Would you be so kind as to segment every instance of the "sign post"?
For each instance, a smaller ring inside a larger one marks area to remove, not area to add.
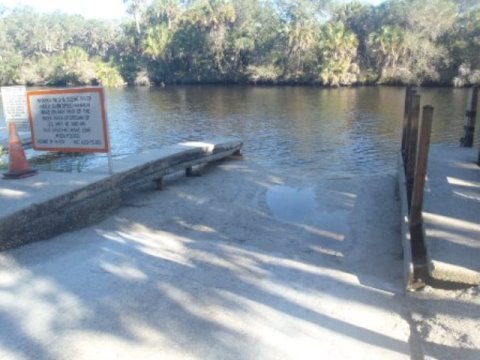
[[[87,88],[76,88],[52,90],[36,90],[27,92],[27,104],[32,136],[32,146],[34,150],[69,152],[94,153],[98,152],[107,153],[109,165],[109,172],[113,173],[111,157],[104,91],[102,87],[89,87]]]

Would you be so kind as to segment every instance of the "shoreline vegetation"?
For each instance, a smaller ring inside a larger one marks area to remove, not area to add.
[[[0,85],[18,84],[56,86],[101,85],[112,88],[127,85],[208,84],[318,85],[327,87],[369,85],[471,86],[480,84],[480,5],[477,0],[388,0],[376,6],[358,2],[298,0],[123,0],[130,17],[120,21],[102,21],[58,12],[42,13],[27,7],[8,8],[0,5]]]

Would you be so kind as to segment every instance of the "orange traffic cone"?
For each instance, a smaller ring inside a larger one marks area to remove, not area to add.
[[[8,172],[3,174],[4,179],[18,179],[27,177],[35,175],[37,171],[33,170],[29,167],[21,141],[18,135],[16,130],[16,126],[15,122],[9,122],[9,167]]]

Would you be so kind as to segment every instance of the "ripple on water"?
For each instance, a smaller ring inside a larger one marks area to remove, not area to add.
[[[117,157],[192,139],[204,139],[216,136],[236,136],[242,138],[248,158],[267,168],[323,177],[347,174],[352,176],[386,172],[394,169],[401,135],[404,101],[404,89],[391,87],[369,87],[329,89],[313,87],[195,86],[175,86],[163,88],[129,88],[107,90],[107,97],[113,157]],[[421,89],[423,104],[431,104],[436,108],[431,143],[457,144],[462,132],[463,116],[468,94],[466,89]],[[41,155],[33,165],[39,169],[79,172],[100,165],[106,165],[105,155],[55,156],[34,152]]]

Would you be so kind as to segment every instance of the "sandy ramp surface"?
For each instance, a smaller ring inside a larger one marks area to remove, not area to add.
[[[172,179],[161,193],[147,188],[132,196],[122,208],[99,223],[88,228],[0,254],[0,359],[363,359],[409,359],[419,353],[419,344],[411,330],[412,321],[403,290],[398,204],[395,199],[395,174],[363,178],[323,179],[292,174],[273,174],[244,161],[232,161],[206,169],[201,177]]]

